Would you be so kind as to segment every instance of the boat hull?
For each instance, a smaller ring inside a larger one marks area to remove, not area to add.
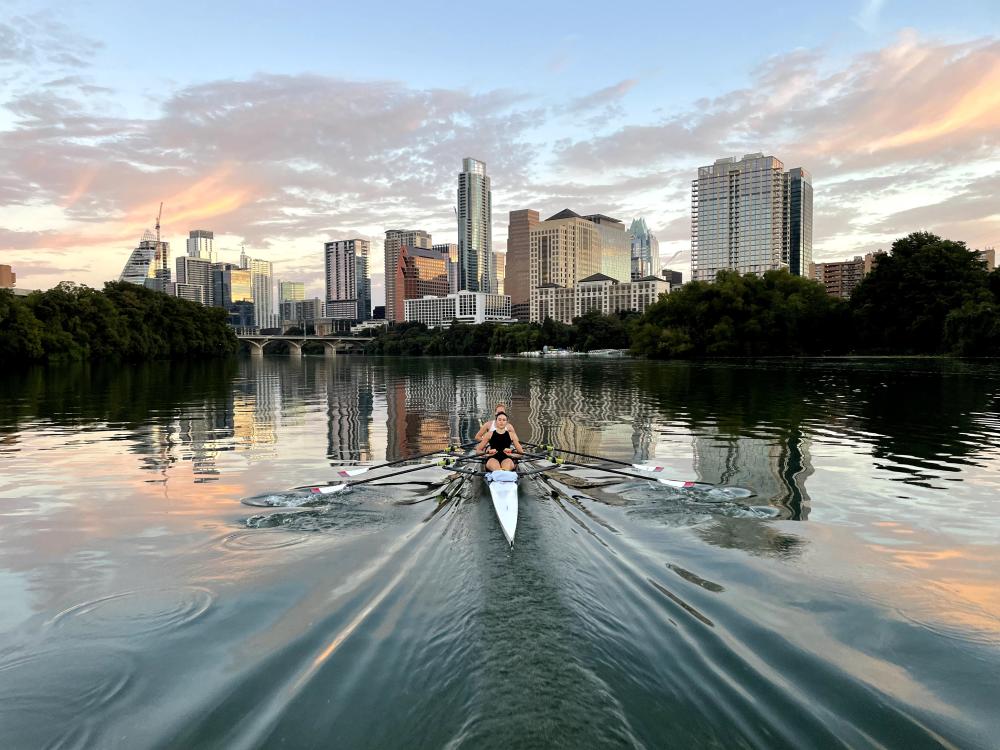
[[[516,474],[512,472],[495,472],[487,476],[487,481],[494,509],[505,537],[512,547],[516,531],[518,515],[518,484]],[[493,475],[505,475],[495,477]]]

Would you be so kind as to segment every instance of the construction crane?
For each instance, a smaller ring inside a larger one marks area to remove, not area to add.
[[[161,220],[163,204],[161,201],[159,209],[156,220],[155,228],[156,234],[156,241],[159,246],[161,238],[160,239]]]

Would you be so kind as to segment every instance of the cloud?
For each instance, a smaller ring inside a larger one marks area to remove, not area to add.
[[[564,111],[570,114],[577,114],[601,108],[617,103],[638,83],[638,79],[626,79],[615,84],[598,90],[586,95],[573,99],[565,106]]]
[[[885,4],[885,0],[864,0],[861,10],[856,16],[852,17],[852,21],[865,31],[869,33],[874,33],[878,24],[882,9]]]

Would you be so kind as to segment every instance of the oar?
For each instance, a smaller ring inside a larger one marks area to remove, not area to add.
[[[664,470],[662,466],[650,467],[564,449],[549,445],[542,445],[526,443],[532,447],[547,450],[551,453],[556,452],[568,454],[619,465],[645,472],[658,472]],[[726,485],[679,480],[658,477],[649,478],[667,486],[684,489],[695,489],[704,490],[718,488]],[[646,478],[637,475],[602,467],[593,467],[577,462],[556,460],[555,463],[564,463],[584,468],[597,468],[601,471],[639,479]]]
[[[476,445],[475,441],[456,446],[452,445],[444,449],[440,449],[423,454],[395,460],[378,465],[355,467],[339,470],[336,472],[338,476],[345,477],[357,476],[373,470],[396,465],[443,453],[449,453]]]

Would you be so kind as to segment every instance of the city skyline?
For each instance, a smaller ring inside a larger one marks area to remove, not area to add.
[[[811,172],[815,194],[814,261],[838,260],[882,248],[907,231],[925,228],[980,248],[1000,242],[1000,179],[1000,43],[995,5],[971,1],[943,10],[927,2],[901,6],[875,0],[816,10],[792,29],[778,6],[754,16],[754,33],[725,56],[700,55],[695,66],[685,64],[698,46],[683,38],[699,27],[735,35],[751,18],[735,6],[680,10],[639,3],[615,8],[619,19],[640,18],[670,41],[666,57],[643,53],[591,60],[585,52],[602,34],[586,28],[531,47],[562,9],[536,9],[537,23],[514,43],[519,50],[539,49],[514,63],[496,35],[486,35],[482,51],[505,64],[483,65],[475,78],[433,60],[363,59],[349,50],[370,36],[365,30],[343,50],[317,60],[297,51],[311,32],[304,22],[281,17],[268,26],[275,41],[258,55],[221,54],[253,21],[240,18],[230,34],[215,33],[234,20],[223,11],[206,21],[205,32],[224,38],[217,56],[149,61],[134,57],[129,35],[152,5],[82,10],[17,0],[0,17],[9,52],[0,58],[6,94],[0,101],[0,166],[9,178],[0,185],[0,261],[16,268],[20,288],[46,288],[64,279],[96,285],[115,277],[163,201],[163,240],[180,250],[190,230],[209,229],[220,251],[246,244],[250,254],[273,261],[276,275],[306,281],[310,296],[323,293],[322,242],[349,237],[368,238],[378,259],[385,228],[421,226],[439,242],[455,242],[454,177],[458,160],[469,155],[488,163],[494,192],[493,249],[505,250],[509,210],[536,209],[543,217],[575,204],[628,221],[643,216],[660,242],[662,263],[690,274],[690,173],[722,155],[762,151]],[[436,49],[460,39],[461,29],[401,6],[400,12]],[[183,34],[184,2],[157,30],[166,40]],[[316,6],[303,14],[318,31],[332,11]],[[382,302],[384,279],[373,263],[373,306]]]

